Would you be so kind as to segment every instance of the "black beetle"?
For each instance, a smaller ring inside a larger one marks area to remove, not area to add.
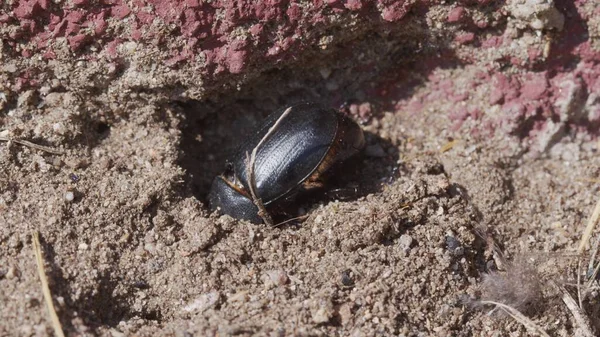
[[[289,109],[288,113],[257,150],[254,167],[255,189],[257,197],[261,199],[266,209],[271,211],[285,202],[293,200],[297,193],[322,186],[321,178],[325,172],[335,164],[348,158],[364,147],[365,143],[363,131],[352,119],[332,109],[325,109],[313,103],[300,103],[280,110],[268,116],[264,123],[247,139],[239,147],[233,158],[227,163],[225,172],[214,179],[209,196],[210,209],[218,210],[235,218],[247,220],[254,223],[261,223],[262,219],[258,214],[258,210],[251,197],[246,169],[247,157],[285,112]]]

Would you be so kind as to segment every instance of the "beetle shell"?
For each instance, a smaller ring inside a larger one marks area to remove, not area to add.
[[[256,194],[268,209],[278,205],[280,201],[292,199],[297,192],[319,186],[321,177],[332,165],[349,157],[364,147],[364,136],[360,127],[353,121],[344,115],[332,109],[324,109],[313,103],[302,103],[291,107],[288,115],[280,121],[279,125],[257,150],[254,169]],[[228,170],[214,180],[209,197],[210,206],[213,211],[220,207],[222,212],[236,218],[258,223],[262,221],[257,215],[258,211],[250,196],[246,174],[246,158],[288,108],[284,108],[270,115],[265,121],[239,148],[228,165]]]

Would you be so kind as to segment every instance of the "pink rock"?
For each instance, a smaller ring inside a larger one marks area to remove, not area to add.
[[[200,7],[200,2],[197,0],[184,0],[184,5],[187,7],[193,8]]]
[[[7,14],[0,14],[0,23],[8,23],[11,19],[9,15]]]
[[[493,36],[487,39],[482,42],[481,46],[485,48],[493,48],[501,46],[503,42],[503,37],[501,36]]]
[[[422,102],[419,100],[411,100],[409,104],[406,106],[406,110],[411,114],[415,114],[419,113],[423,110],[424,106]]]
[[[528,51],[528,57],[530,61],[534,61],[541,57],[542,55],[542,50],[539,48],[529,48]]]
[[[350,10],[355,11],[360,11],[363,7],[363,5],[362,0],[348,0],[344,5],[344,7]]]
[[[488,21],[482,20],[480,21],[475,22],[475,24],[478,28],[483,29],[487,28],[489,25]]]
[[[227,54],[227,67],[230,73],[235,74],[241,73],[244,67],[245,63],[246,55],[246,51],[242,50],[232,50],[230,49]]]
[[[470,110],[469,108],[469,113],[472,119],[477,120],[479,120],[485,115],[484,112],[477,108],[471,108]]]
[[[17,7],[13,11],[14,15],[19,19],[28,18],[32,18],[40,13],[43,9],[39,2],[36,0],[23,0],[19,2]]]
[[[467,44],[473,41],[474,41],[475,37],[474,33],[470,32],[466,32],[468,33],[463,33],[459,34],[455,37],[455,41],[461,44]]]
[[[139,11],[135,13],[135,16],[141,24],[151,24],[156,16],[154,14],[143,11]]]
[[[23,19],[21,20],[20,21],[20,25],[23,30],[28,31],[28,32],[33,34],[36,31],[37,25],[36,21],[28,19]]]
[[[469,113],[466,107],[461,107],[456,110],[448,114],[448,118],[452,121],[462,121],[466,120],[469,116]]]
[[[61,22],[54,27],[53,32],[54,37],[60,36],[64,36],[65,34],[65,30],[68,24],[69,23],[65,20],[62,20]]]
[[[291,22],[297,22],[302,16],[302,11],[298,5],[294,4],[293,4],[287,9],[286,13],[288,17]]]
[[[51,60],[56,58],[56,55],[54,51],[50,50],[46,50],[43,54],[42,56],[44,59]]]
[[[81,23],[81,22],[85,16],[85,11],[83,10],[73,10],[75,11],[68,12],[64,19],[65,20],[70,23]]]
[[[365,103],[360,104],[358,108],[358,113],[361,119],[366,120],[370,118],[372,113],[372,110],[371,105],[369,102],[365,102]]]
[[[118,19],[122,19],[128,16],[131,12],[130,8],[125,4],[124,3],[119,5],[118,5],[111,8],[111,15],[116,18]]]
[[[136,41],[137,41],[141,40],[142,36],[142,31],[139,29],[134,29],[131,33],[131,37]]]
[[[106,49],[108,55],[113,58],[118,56],[118,48],[117,50],[118,45],[120,45],[122,41],[120,39],[116,39],[116,40],[111,41],[107,44]]]
[[[88,35],[84,34],[77,34],[79,35],[71,36],[67,37],[67,38],[69,45],[73,51],[77,51],[78,50],[88,41],[89,37]]]
[[[36,46],[39,50],[40,49],[47,47],[49,38],[51,37],[51,33],[49,32],[43,32],[37,35]]]
[[[403,1],[392,1],[380,0],[377,2],[385,6],[381,14],[384,20],[390,22],[394,22],[399,20],[403,18],[407,14],[408,10],[408,4]],[[388,2],[392,2],[391,4],[387,4]]]
[[[504,97],[504,94],[501,89],[495,88],[491,91],[489,98],[489,102],[491,105],[500,104],[502,101]]]
[[[463,19],[464,15],[466,11],[465,11],[464,7],[460,6],[458,6],[450,10],[450,11],[448,15],[447,20],[449,23],[453,23],[458,22]]]
[[[450,100],[455,103],[461,102],[466,100],[469,98],[469,94],[467,93],[461,93],[459,94],[455,94],[450,97]]]
[[[154,4],[155,12],[161,19],[167,23],[174,23],[178,21],[183,13],[183,9],[176,2],[172,2],[168,0],[153,0],[150,2]]]
[[[254,36],[258,36],[262,33],[263,29],[263,25],[261,24],[255,24],[251,26],[249,30],[252,35]]]
[[[545,94],[548,87],[548,82],[546,76],[546,72],[538,74],[531,74],[526,82],[523,83],[521,90],[521,98],[531,100],[537,100],[541,98]]]
[[[67,27],[65,31],[65,35],[76,35],[80,30],[80,25],[75,23],[69,22],[67,23]]]
[[[107,22],[105,20],[105,16],[106,16],[105,12],[102,12],[95,17],[93,21],[94,31],[95,35],[99,36],[103,34],[106,30],[107,26]]]

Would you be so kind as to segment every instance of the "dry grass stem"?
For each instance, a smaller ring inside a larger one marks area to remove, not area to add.
[[[301,216],[300,216],[289,219],[286,220],[274,225],[274,227],[278,227],[290,222],[297,220],[303,220],[307,218],[308,218],[309,215],[303,215]]]
[[[444,153],[450,150],[460,142],[460,140],[456,139],[447,143],[440,148],[440,153]]]
[[[6,137],[0,136],[0,141],[14,142],[18,144],[32,148],[50,153],[59,155],[64,154],[64,151],[49,147],[36,144],[29,141],[17,139],[14,139]]]
[[[581,258],[578,259],[577,279],[577,292],[579,307],[582,308],[583,308],[582,296],[581,285]]]
[[[588,289],[592,288],[592,285],[596,279],[597,276],[600,270],[600,262],[594,269],[593,273],[592,274],[588,279],[588,281],[586,285],[586,288],[584,292],[590,290]]]
[[[563,295],[562,299],[565,304],[571,312],[581,331],[583,337],[594,337],[595,335],[591,329],[591,325],[589,319],[581,307],[578,306],[576,302],[573,298],[564,287],[559,287]]]
[[[582,237],[578,250],[578,254],[582,253],[586,247],[589,240],[592,235],[593,230],[600,216],[600,197],[597,203],[591,216],[588,220],[588,222]],[[595,257],[600,241],[597,241],[594,247],[594,251],[591,258],[590,265],[590,269],[594,268],[593,267]]]
[[[512,317],[514,319],[526,327],[530,331],[538,334],[545,337],[550,337],[547,332],[534,322],[526,316],[516,309],[512,307],[505,304],[493,301],[481,301],[482,304],[493,305],[502,310]]]
[[[253,150],[250,156],[246,152],[246,174],[248,178],[248,182],[251,195],[254,203],[259,210],[258,214],[268,226],[273,226],[273,221],[262,201],[256,193],[255,170],[254,171],[255,166],[256,156],[258,150],[263,144],[274,132],[278,128],[282,121],[291,112],[292,108],[286,109],[282,115],[278,119],[256,146]]]
[[[34,250],[37,266],[37,270],[42,284],[42,291],[49,313],[51,322],[56,336],[60,337],[64,337],[64,333],[59,319],[54,306],[52,296],[48,284],[47,276],[46,275],[42,255],[40,241],[39,236],[39,232],[35,231],[33,234],[33,238]]]

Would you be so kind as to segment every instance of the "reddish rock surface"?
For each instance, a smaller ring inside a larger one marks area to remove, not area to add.
[[[47,335],[52,334],[31,249],[31,231],[41,231],[44,257],[59,317],[69,335],[340,335],[524,335],[527,330],[516,323],[496,320],[466,304],[481,295],[480,283],[497,259],[492,233],[510,254],[527,250],[545,258],[571,256],[582,235],[579,227],[597,196],[600,113],[600,5],[597,1],[463,0],[448,2],[421,0],[238,0],[10,0],[0,3],[0,289],[0,335]],[[220,173],[234,145],[271,111],[298,100],[314,100],[350,114],[364,125],[367,144],[365,155],[334,178],[352,178],[331,199],[299,205],[296,211],[304,220],[269,229],[210,214],[205,198],[213,178]],[[560,303],[561,294],[536,303],[548,305],[529,317],[553,335],[573,336],[578,324]],[[575,284],[577,265],[559,275],[554,264],[546,270],[560,284]],[[590,292],[583,307],[599,329],[598,295]],[[342,201],[345,189],[356,194]]]

